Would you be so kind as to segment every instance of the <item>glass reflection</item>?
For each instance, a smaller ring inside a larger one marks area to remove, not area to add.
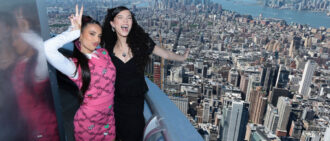
[[[9,3],[10,10],[0,12],[0,97],[0,125],[2,126],[0,129],[0,140],[59,140],[57,123],[52,96],[50,89],[47,65],[43,50],[43,40],[40,36],[40,27],[37,8],[35,1],[23,2],[13,1]]]

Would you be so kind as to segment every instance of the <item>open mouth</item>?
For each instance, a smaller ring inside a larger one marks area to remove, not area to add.
[[[122,25],[121,28],[123,31],[128,32],[128,25]]]

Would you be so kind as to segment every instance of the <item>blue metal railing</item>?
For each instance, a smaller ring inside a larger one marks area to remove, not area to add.
[[[177,107],[166,95],[163,91],[161,91],[157,85],[152,82],[147,78],[145,78],[149,89],[148,94],[147,92],[144,110],[144,114],[146,121],[150,121],[153,117],[157,116],[156,124],[152,124],[158,126],[159,131],[163,137],[157,139],[168,141],[203,141],[203,138],[201,136],[181,111]]]

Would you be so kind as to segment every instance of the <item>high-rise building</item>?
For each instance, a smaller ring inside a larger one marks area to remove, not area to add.
[[[294,58],[297,53],[298,49],[300,48],[300,44],[301,38],[299,37],[294,37],[291,42],[289,52],[289,56],[292,58]]]
[[[276,131],[278,123],[279,117],[278,113],[278,109],[271,104],[268,104],[266,113],[264,122],[264,126],[274,134]]]
[[[154,62],[153,67],[154,68],[153,73],[153,79],[155,84],[160,88],[161,86],[161,67],[159,62]]]
[[[205,100],[203,103],[203,112],[202,119],[204,123],[208,123],[209,122],[210,112],[210,104],[208,100]]]
[[[302,131],[303,131],[303,124],[301,120],[296,120],[298,121],[292,121],[289,133],[290,136],[296,139],[300,139]]]
[[[276,134],[276,135],[280,137],[282,136],[286,136],[287,132],[287,125],[288,123],[291,110],[291,106],[290,99],[287,97],[279,97],[277,105],[279,117],[279,119]]]
[[[221,112],[222,111],[217,111],[219,112],[215,112],[215,114],[214,125],[220,127],[221,125],[220,123],[221,119],[221,115],[222,117]]]
[[[184,97],[181,97],[169,96],[169,98],[179,109],[179,110],[187,116],[188,106],[188,98]]]
[[[296,67],[296,69],[304,69],[306,63],[303,58],[295,57]]]
[[[271,64],[267,64],[264,66],[263,67],[261,71],[261,86],[263,86],[263,89],[267,92],[265,93],[269,93],[270,89],[271,91],[274,85],[275,86],[277,76],[278,72],[278,66],[275,66]]]
[[[267,99],[266,94],[265,92],[260,89],[262,89],[261,87],[257,87],[257,89],[252,91],[250,94],[250,99],[249,104],[250,102],[249,113],[249,119],[254,123],[258,124],[262,124],[263,119],[265,112],[265,111],[267,104]]]
[[[246,130],[246,126],[248,122],[248,109],[249,105],[248,103],[241,100],[239,100],[225,99],[224,108],[223,106],[222,114],[223,112],[222,119],[220,129],[220,140],[223,141],[239,141],[244,140]]]
[[[245,136],[245,140],[248,141],[280,141],[280,138],[279,138],[275,135],[267,131],[264,126],[259,124],[255,124],[249,123],[247,126],[247,131]]]
[[[302,119],[305,120],[309,121],[314,119],[314,116],[315,112],[313,111],[314,110],[309,107],[305,107],[302,114]]]
[[[228,82],[235,86],[236,86],[240,83],[238,82],[239,80],[239,74],[236,69],[232,69],[229,71],[228,78]]]
[[[252,90],[253,90],[258,86],[260,86],[260,77],[256,75],[250,75],[249,78],[247,89],[247,91],[245,101],[248,102],[250,101],[250,94]]]
[[[290,44],[289,52],[289,56],[292,58],[294,58],[294,50],[295,52],[294,40],[292,40]]]
[[[189,83],[189,75],[185,72],[187,72],[186,68],[182,67],[182,72],[181,70],[182,74],[182,83]]]
[[[286,66],[281,65],[279,69],[279,70],[276,81],[275,87],[278,88],[285,88],[287,85],[289,81],[289,76],[290,72],[284,67]]]
[[[153,78],[153,74],[154,66],[153,68],[154,64],[154,58],[152,57],[150,61],[150,63],[149,61],[145,68],[145,73],[148,78]]]
[[[282,88],[273,88],[273,90],[269,92],[268,98],[268,102],[272,104],[273,105],[277,105],[278,99],[280,96],[292,98],[293,96],[290,92],[289,90]]]
[[[302,79],[300,83],[299,92],[301,94],[305,97],[308,97],[308,90],[309,90],[313,75],[314,75],[314,73],[316,66],[317,66],[315,62],[311,60],[308,60],[306,64],[305,65],[305,66]]]
[[[271,64],[269,63],[265,63],[267,64],[263,64],[263,65],[260,69],[259,67],[260,71],[260,76],[261,86],[265,85],[264,84],[265,79],[266,75],[267,68],[271,67]]]
[[[312,38],[311,37],[307,37],[306,39],[305,37],[304,46],[306,48],[311,48],[312,46]]]
[[[212,91],[213,93],[213,88],[212,87],[207,85],[203,85],[203,94],[204,98],[206,98],[211,99],[211,98],[213,94]]]
[[[244,75],[241,75],[240,85],[240,89],[242,92],[242,98],[245,99],[246,99],[247,87],[248,87],[249,77],[247,74],[242,74]]]

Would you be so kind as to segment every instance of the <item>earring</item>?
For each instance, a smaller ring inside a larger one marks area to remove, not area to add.
[[[115,31],[115,30],[112,26],[111,28],[114,33]]]

